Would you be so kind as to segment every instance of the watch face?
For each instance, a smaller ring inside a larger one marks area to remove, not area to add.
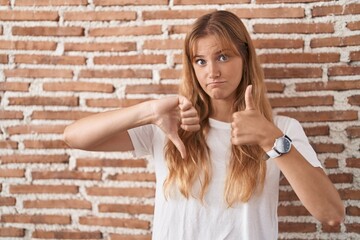
[[[287,138],[283,137],[276,139],[276,147],[275,147],[278,152],[281,153],[285,153],[289,152],[291,147],[291,143]]]

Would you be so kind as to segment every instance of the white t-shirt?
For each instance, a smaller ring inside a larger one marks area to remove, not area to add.
[[[155,207],[152,240],[159,240],[268,240],[278,239],[278,225],[277,212],[279,188],[280,170],[272,159],[267,160],[267,169],[263,192],[253,196],[247,203],[237,203],[229,209],[224,199],[224,188],[227,166],[229,162],[230,148],[231,124],[209,118],[210,128],[207,143],[210,149],[211,162],[213,170],[211,182],[205,198],[205,203],[201,203],[198,199],[191,198],[187,199],[180,195],[166,200],[163,193],[163,183],[167,175],[168,171],[164,157],[163,148],[167,140],[161,129],[154,125],[147,125],[132,129],[128,131],[135,149],[135,157],[151,155],[154,166],[157,181],[156,186]],[[278,116],[274,118],[275,124],[287,135],[292,139],[294,147],[315,167],[322,167],[299,122],[291,118]]]

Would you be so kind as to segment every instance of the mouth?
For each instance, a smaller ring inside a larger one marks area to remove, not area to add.
[[[214,86],[219,85],[225,83],[225,81],[214,81],[212,82],[206,83],[206,86],[210,86],[213,85]]]

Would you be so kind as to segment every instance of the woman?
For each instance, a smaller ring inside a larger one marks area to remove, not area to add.
[[[344,207],[336,190],[324,172],[299,123],[294,119],[278,116],[272,117],[272,111],[266,95],[264,79],[251,39],[242,22],[236,15],[226,11],[217,11],[201,17],[194,23],[184,42],[183,73],[179,96],[149,101],[127,108],[101,113],[82,119],[67,127],[64,134],[65,140],[71,147],[89,150],[112,151],[133,151],[136,156],[151,155],[154,162],[157,181],[153,230],[153,239],[192,239],[278,239],[277,211],[280,174],[285,176],[304,205],[315,218],[331,225],[339,224],[344,218]]]

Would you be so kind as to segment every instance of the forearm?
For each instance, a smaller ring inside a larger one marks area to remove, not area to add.
[[[73,148],[84,149],[91,149],[116,134],[138,126],[151,123],[153,115],[150,108],[151,101],[147,101],[130,107],[96,114],[86,117],[75,122],[67,127],[64,132],[64,139],[67,144]]]

